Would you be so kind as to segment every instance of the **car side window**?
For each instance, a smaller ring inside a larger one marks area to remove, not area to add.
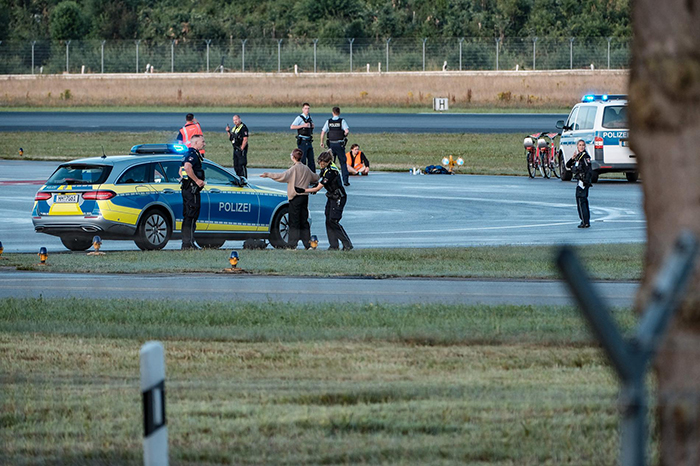
[[[181,162],[177,161],[168,161],[166,162],[161,162],[162,171],[165,175],[166,180],[168,180],[163,182],[172,183],[180,183],[180,172]]]
[[[117,182],[117,184],[146,183],[150,182],[149,181],[149,170],[150,164],[148,163],[135,166],[128,169],[123,173]]]
[[[577,129],[575,126],[576,119],[579,111],[579,107],[575,107],[570,114],[568,119],[566,123],[566,126],[571,128],[571,130],[573,130]]]
[[[239,186],[238,180],[236,177],[229,173],[212,165],[204,163],[203,167],[205,174],[205,180],[207,184],[217,184],[221,185],[223,184],[228,185]]]
[[[166,182],[166,176],[163,169],[159,163],[154,163],[153,166],[153,182],[156,183],[161,183]]]
[[[592,130],[594,127],[595,118],[597,111],[597,106],[583,106],[579,108],[579,113],[577,119],[577,123],[578,129],[583,130]]]

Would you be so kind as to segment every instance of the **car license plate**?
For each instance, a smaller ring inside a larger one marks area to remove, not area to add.
[[[55,197],[54,202],[59,203],[77,203],[79,199],[79,195],[77,194],[63,195],[57,194]]]

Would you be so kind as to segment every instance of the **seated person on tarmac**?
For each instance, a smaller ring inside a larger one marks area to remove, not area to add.
[[[353,144],[351,147],[350,152],[346,153],[347,168],[350,175],[361,176],[368,176],[370,164],[364,153],[360,149],[358,144]]]

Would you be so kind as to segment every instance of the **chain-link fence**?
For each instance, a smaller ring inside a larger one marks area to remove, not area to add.
[[[22,42],[0,41],[0,74],[115,73],[136,73],[149,71],[162,72],[355,72],[366,71],[368,64],[372,71],[503,70],[544,70],[594,68],[599,69],[628,68],[631,40],[615,38],[564,39],[543,37],[494,39],[468,38],[434,39],[418,38],[398,38],[383,40],[351,39],[252,39],[217,42],[206,40],[194,42],[110,41],[38,41]]]

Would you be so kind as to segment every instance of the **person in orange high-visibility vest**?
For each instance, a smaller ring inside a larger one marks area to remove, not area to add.
[[[180,142],[189,148],[191,145],[191,141],[192,137],[196,134],[203,134],[202,128],[198,122],[195,118],[193,114],[190,113],[186,115],[186,124],[179,131],[177,135],[176,140]],[[200,153],[204,154],[204,150],[201,150]]]
[[[350,175],[361,176],[367,176],[369,173],[369,169],[370,165],[368,160],[365,155],[360,149],[358,144],[353,144],[351,147],[350,152],[346,153],[347,168]]]

